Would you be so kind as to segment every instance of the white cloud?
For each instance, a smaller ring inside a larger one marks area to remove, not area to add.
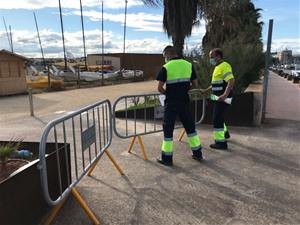
[[[126,26],[129,27],[134,28],[135,31],[142,31],[159,32],[163,32],[163,16],[159,14],[152,14],[141,12],[139,13],[131,13],[127,14],[126,22]],[[124,15],[123,13],[119,14],[105,13],[103,15],[104,20],[112,22],[120,23],[124,26]],[[192,36],[197,37],[197,38],[202,37],[205,33],[205,21],[201,20],[198,25],[195,25],[192,30]],[[100,21],[102,17],[101,13],[97,11],[92,10],[90,11],[85,11],[83,14],[84,16],[89,18],[92,21]],[[81,15],[80,11],[73,11],[73,15],[79,16]]]
[[[7,1],[3,0],[1,2],[0,9],[38,9],[50,7],[58,7],[58,0],[11,0]],[[123,0],[104,0],[104,7],[113,9],[124,8],[125,6],[125,1]],[[65,8],[74,8],[78,9],[79,7],[79,0],[61,0],[62,7]],[[99,6],[100,8],[101,4],[101,1],[99,0],[82,0],[82,2],[83,6],[92,7]],[[142,1],[136,0],[132,0],[128,1],[128,7],[143,5]]]
[[[272,45],[271,48],[272,52],[279,51],[281,51],[287,48],[293,51],[293,55],[295,53],[300,53],[300,38],[288,38],[284,39],[275,39],[272,41]]]
[[[13,30],[13,43],[15,52],[28,57],[41,57],[40,49],[37,38],[36,33],[26,30]],[[51,30],[41,30],[40,34],[45,57],[63,57],[63,52],[61,36],[60,32],[56,32]],[[168,43],[160,41],[156,38],[147,38],[143,39],[134,39],[126,41],[126,52],[137,53],[160,53],[163,47]],[[76,32],[65,32],[66,51],[71,52],[75,57],[83,56],[83,51],[82,34],[80,30]],[[85,33],[87,54],[98,53],[101,51],[101,32],[98,28],[94,30],[86,30]],[[121,36],[114,36],[113,31],[104,31],[104,43],[106,53],[114,53],[123,51],[123,40]],[[9,47],[5,31],[0,31],[0,49],[9,49]]]
[[[192,30],[192,35],[190,36],[195,37],[199,37],[197,38],[201,37],[201,39],[204,35],[206,31],[205,25],[205,21],[203,20],[201,20],[198,25],[195,25]]]
[[[163,16],[162,15],[150,14],[142,12],[138,13],[131,13],[127,14],[126,23],[127,27],[135,28],[136,31],[146,31],[163,32],[162,23]],[[124,14],[118,14],[104,13],[103,16],[104,20],[124,24]],[[101,13],[96,11],[84,11],[84,16],[89,18],[92,21],[100,21],[102,17]],[[80,16],[80,11],[74,11],[73,14],[79,16]]]

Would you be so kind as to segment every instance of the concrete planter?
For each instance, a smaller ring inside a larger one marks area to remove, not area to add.
[[[249,92],[234,96],[233,103],[228,109],[225,117],[227,125],[244,126],[254,126],[260,124],[261,114],[261,100],[260,95],[257,95],[253,92]],[[206,104],[206,114],[203,123],[212,124],[213,102],[209,100]],[[146,111],[146,120],[153,120],[154,114],[154,107],[149,107]],[[197,120],[199,120],[201,116],[202,110],[202,100],[197,101]],[[145,112],[144,109],[136,109],[136,118],[142,120],[144,119]],[[116,118],[125,118],[125,111],[117,111],[115,115]],[[134,110],[128,110],[127,115],[127,119],[134,119]],[[194,108],[195,102],[191,102],[191,107],[192,115],[195,115]]]
[[[20,168],[0,183],[0,218],[1,224],[9,225],[30,224],[38,224],[51,208],[46,203],[43,197],[41,186],[39,170],[36,168],[39,162],[39,158]],[[49,154],[46,159],[47,163],[48,176],[49,176],[48,180],[51,185],[49,188],[51,196],[55,197],[59,196],[58,171],[56,161],[57,158],[55,149],[55,144],[49,143],[46,147],[46,154]],[[62,184],[63,189],[66,189],[67,185],[67,169],[64,151],[59,151],[59,158],[61,166]],[[39,151],[39,142],[22,142],[22,148],[30,150],[34,155],[38,155]],[[69,145],[67,147],[69,157],[70,155],[70,150]],[[63,146],[63,144],[59,144],[59,148]],[[1,141],[0,143],[6,143]]]

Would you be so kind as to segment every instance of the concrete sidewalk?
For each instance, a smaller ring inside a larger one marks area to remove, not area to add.
[[[212,128],[208,125],[200,125],[198,129],[204,149],[205,160],[201,163],[192,159],[187,143],[183,142],[174,142],[174,168],[167,168],[158,164],[155,160],[160,153],[162,134],[159,133],[142,137],[150,160],[144,162],[136,144],[133,150],[134,154],[127,154],[127,148],[129,141],[114,137],[110,150],[125,172],[126,176],[121,176],[104,154],[92,177],[86,177],[77,185],[78,189],[92,209],[100,219],[102,224],[117,225],[122,224],[126,225],[157,224],[167,225],[180,224],[205,224],[209,225],[220,224],[236,225],[247,224],[251,225],[260,224],[300,224],[300,187],[299,183],[300,171],[299,133],[300,122],[294,121],[269,119],[265,125],[255,128],[229,127],[232,137],[229,142],[229,151],[223,151],[213,150],[208,147],[212,140]],[[155,91],[156,81],[88,89],[83,89],[63,92],[47,93],[34,96],[36,105],[36,118],[28,117],[27,96],[18,96],[0,99],[0,140],[21,136],[30,141],[39,141],[43,128],[48,121],[65,113],[104,98],[115,99],[119,96],[125,94]],[[91,224],[84,212],[74,199],[70,197],[55,220],[54,224],[78,225]],[[176,130],[174,137],[178,137],[180,131]]]
[[[229,142],[229,151],[223,151],[213,150],[208,147],[212,140],[210,126],[200,126],[198,130],[204,147],[205,160],[201,163],[193,160],[187,143],[174,142],[174,168],[167,168],[157,163],[154,159],[160,155],[160,142],[163,135],[159,133],[147,136],[143,138],[150,161],[144,161],[136,144],[133,155],[126,152],[129,140],[122,140],[114,138],[110,150],[124,170],[126,176],[121,176],[104,154],[92,177],[86,177],[77,185],[79,190],[103,224],[125,225],[158,224],[168,225],[179,224],[183,225],[190,224],[196,225],[201,224],[214,225],[229,224],[227,225],[284,224],[296,225],[300,223],[300,192],[299,179],[300,173],[299,158],[299,123],[277,120],[268,120],[269,124],[259,128],[231,128],[232,138]],[[83,225],[90,224],[87,217],[76,201],[70,198],[56,219],[55,224]],[[176,131],[174,137],[178,137],[180,132]]]
[[[266,117],[271,118],[281,119],[294,120],[300,121],[300,91],[299,84],[295,84],[288,80],[275,74],[274,72],[270,71],[269,76],[269,81],[267,97],[267,106],[266,110],[267,112]]]

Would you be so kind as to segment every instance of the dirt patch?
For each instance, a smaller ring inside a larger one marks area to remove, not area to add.
[[[25,165],[28,164],[28,161],[24,160],[18,160],[14,159],[12,160],[8,160],[6,164],[0,164],[0,183],[16,170]]]

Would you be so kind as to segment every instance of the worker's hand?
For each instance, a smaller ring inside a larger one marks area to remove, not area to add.
[[[222,95],[218,97],[217,101],[222,102],[228,97],[224,95]]]
[[[207,97],[209,93],[209,90],[205,89],[199,89],[200,92],[203,96]]]

